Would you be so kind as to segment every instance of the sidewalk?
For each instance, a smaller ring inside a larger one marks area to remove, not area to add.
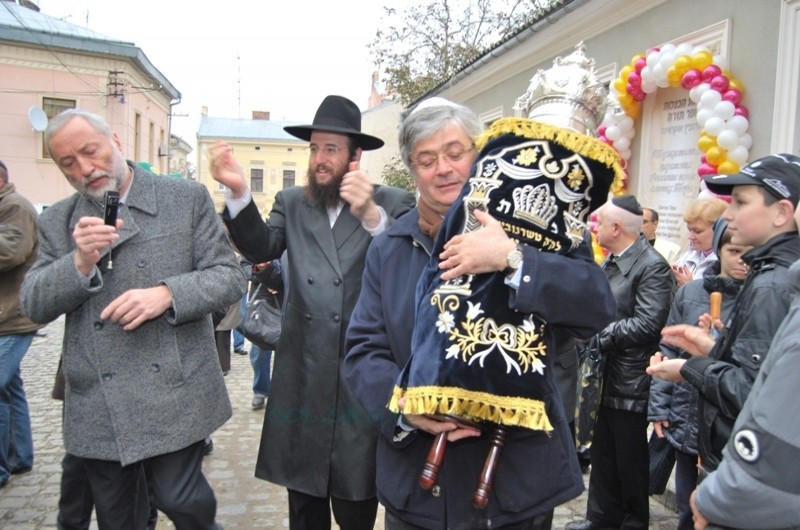
[[[254,468],[262,426],[264,410],[254,411],[250,409],[252,374],[248,356],[232,354],[232,370],[226,379],[233,408],[233,417],[213,437],[215,451],[205,459],[204,470],[216,493],[218,504],[218,520],[227,530],[288,529],[287,506],[285,489],[254,478]],[[60,353],[63,333],[63,318],[42,329],[45,336],[36,338],[22,364],[22,375],[31,411],[35,456],[34,469],[27,474],[14,476],[0,492],[0,528],[7,530],[35,530],[55,528],[63,448],[61,428],[61,403],[49,398]],[[587,498],[585,494],[556,509],[553,528],[559,530],[570,520],[583,518]],[[674,530],[677,523],[676,514],[651,498],[651,530]],[[156,530],[174,529],[170,521],[162,515]],[[381,508],[375,529],[383,530],[383,512]]]

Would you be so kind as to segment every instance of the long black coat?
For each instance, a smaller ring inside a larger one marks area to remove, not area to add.
[[[326,209],[306,200],[303,187],[294,187],[278,192],[268,223],[264,223],[252,202],[232,220],[225,212],[224,217],[236,246],[249,261],[257,263],[279,258],[286,249],[289,263],[287,295],[281,337],[274,360],[271,391],[267,404],[256,473],[256,477],[314,496],[323,497],[330,495],[349,500],[363,500],[375,496],[375,450],[377,429],[369,422],[341,376],[340,371],[344,356],[344,339],[351,313],[360,292],[365,255],[372,238],[345,206],[331,229]],[[391,221],[414,206],[413,195],[395,188],[377,185],[372,199],[383,208]]]

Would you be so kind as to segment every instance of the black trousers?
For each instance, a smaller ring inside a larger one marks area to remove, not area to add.
[[[590,451],[591,465],[587,509],[587,519],[602,527],[616,527],[625,530],[647,530],[649,523],[649,457],[646,431],[648,423],[646,413],[628,412],[600,406]]]
[[[373,498],[361,501],[353,501],[341,499],[334,497],[316,497],[294,490],[288,489],[290,530],[331,530],[331,510],[337,523],[341,530],[372,530],[376,519],[378,503],[377,498]]]
[[[158,456],[123,467],[117,462],[82,458],[70,456],[71,465],[81,464],[88,478],[95,507],[99,529],[140,530],[147,526],[150,515],[150,503],[168,516],[178,530],[216,530],[220,527],[215,523],[216,501],[213,491],[202,473],[203,440],[178,451]]]

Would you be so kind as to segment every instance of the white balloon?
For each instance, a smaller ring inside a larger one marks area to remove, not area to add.
[[[698,106],[705,108],[713,108],[721,101],[721,94],[715,90],[706,90],[702,95],[698,104]]]
[[[696,118],[697,124],[704,128],[706,123],[713,115],[712,111],[708,109],[701,109],[697,111]]]
[[[676,50],[676,46],[672,43],[669,43],[664,45],[664,46],[660,48],[660,52],[662,55],[666,53],[670,53],[674,55]]]
[[[735,107],[733,103],[729,101],[721,101],[715,105],[714,110],[714,115],[724,120],[729,120],[734,116],[735,112]]]
[[[740,145],[738,145],[732,149],[728,150],[728,159],[736,163],[741,167],[745,164],[748,158],[749,154],[748,149]]]
[[[713,116],[705,122],[704,128],[709,135],[716,136],[720,134],[725,128],[725,122],[721,119],[719,117]]]
[[[688,55],[691,53],[692,49],[692,45],[689,43],[683,43],[679,45],[676,47],[675,56]]]
[[[622,135],[630,140],[632,140],[635,136],[636,132],[635,128],[630,128],[632,129],[625,130]]]
[[[727,120],[727,124],[728,128],[736,132],[740,136],[746,133],[749,126],[749,120],[743,116],[735,115]]]
[[[642,89],[645,94],[650,94],[654,92],[658,89],[658,84],[654,77],[646,83],[644,81],[641,86]]]
[[[749,150],[751,148],[752,144],[752,138],[750,134],[745,133],[739,137],[739,145],[744,147]]]
[[[621,158],[622,158],[627,161],[629,159],[630,159],[632,153],[630,148],[629,148],[619,152]]]
[[[673,65],[675,61],[675,57],[676,57],[674,53],[664,53],[663,50],[660,61],[660,65],[666,69]]]
[[[702,83],[690,89],[690,98],[695,104],[699,103],[703,94],[710,89],[710,84],[706,83]]]
[[[718,133],[716,140],[717,145],[727,150],[731,150],[737,146],[739,137],[735,132],[730,129],[725,129]]]
[[[623,136],[614,141],[614,147],[618,152],[622,152],[630,147],[630,141],[627,137]]]
[[[727,58],[719,55],[713,55],[713,64],[717,65],[718,66],[723,70],[727,70],[728,68],[728,62]]]
[[[616,124],[606,128],[606,137],[613,142],[617,140],[622,136],[619,128]]]
[[[624,132],[632,129],[634,125],[633,119],[630,117],[626,115],[625,117],[620,120],[618,124],[617,124],[620,129],[620,130]]]
[[[652,68],[649,66],[644,66],[640,72],[640,74],[642,85],[649,81],[655,81],[655,77]]]
[[[646,58],[646,62],[648,67],[652,68],[657,64],[660,62],[660,52],[651,52]]]

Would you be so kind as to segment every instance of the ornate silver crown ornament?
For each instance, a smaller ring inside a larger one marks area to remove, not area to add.
[[[514,107],[516,116],[532,119],[556,126],[567,128],[586,135],[596,136],[595,131],[603,119],[607,98],[607,89],[597,77],[594,71],[595,61],[585,56],[585,44],[581,41],[572,53],[566,57],[558,57],[554,60],[552,68],[545,70],[539,69],[532,78],[528,90],[516,100]]]

